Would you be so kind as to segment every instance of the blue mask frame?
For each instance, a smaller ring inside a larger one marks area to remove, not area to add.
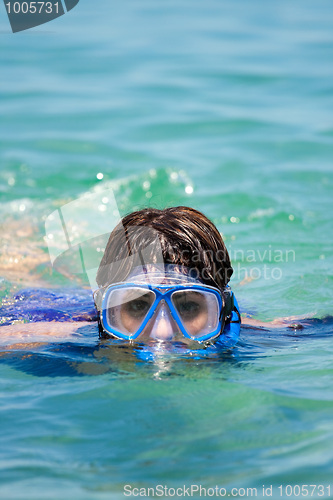
[[[219,336],[222,332],[225,318],[223,314],[224,306],[224,301],[219,290],[208,285],[193,284],[167,285],[158,285],[135,283],[121,283],[110,285],[105,291],[102,300],[102,305],[100,314],[101,323],[104,330],[108,333],[124,340],[134,340],[138,338],[152,317],[161,300],[165,300],[169,308],[172,316],[185,338],[199,342],[204,342]],[[142,323],[140,327],[134,335],[127,335],[112,328],[108,325],[107,310],[108,298],[111,292],[115,289],[127,288],[132,286],[138,287],[155,292],[155,300]],[[180,290],[190,290],[208,292],[214,294],[218,301],[219,311],[218,325],[214,331],[199,337],[194,337],[188,334],[182,323],[181,319],[177,311],[172,302],[171,297],[174,292]]]

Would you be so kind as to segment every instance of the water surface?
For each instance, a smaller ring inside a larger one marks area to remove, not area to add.
[[[1,298],[5,303],[24,286],[66,290],[89,283],[83,278],[51,269],[45,238],[44,219],[59,206],[102,187],[113,188],[121,215],[145,206],[191,205],[209,215],[223,234],[236,270],[231,283],[242,309],[262,320],[294,315],[324,318],[332,314],[332,258],[333,57],[332,4],[328,0],[269,3],[258,2],[164,2],[116,3],[100,0],[97,5],[81,1],[73,11],[45,26],[13,35],[3,11],[0,17],[1,118],[0,133]],[[1,350],[1,497],[7,499],[122,498],[125,483],[140,487],[200,484],[207,487],[257,487],[260,497],[263,485],[330,484],[333,466],[332,443],[332,321],[328,319],[305,324],[304,330],[245,330],[234,352],[201,359],[163,354],[147,363],[134,350],[100,341],[94,323],[74,339]]]

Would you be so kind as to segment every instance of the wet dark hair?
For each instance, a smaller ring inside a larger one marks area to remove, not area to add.
[[[106,248],[97,273],[96,280],[99,287],[104,287],[112,283],[121,282],[127,278],[133,268],[142,264],[142,254],[145,262],[154,263],[162,260],[164,264],[176,264],[196,270],[198,277],[203,283],[217,287],[223,292],[233,273],[228,252],[221,235],[214,224],[202,213],[192,208],[184,206],[161,209],[147,208],[126,215],[110,235]]]

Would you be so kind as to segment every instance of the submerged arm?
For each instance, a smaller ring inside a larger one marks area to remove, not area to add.
[[[246,326],[254,328],[269,328],[267,329],[276,328],[292,328],[298,330],[303,329],[303,325],[299,321],[306,318],[298,316],[291,316],[289,317],[277,318],[271,321],[266,322],[247,317],[242,317],[242,326]]]
[[[78,335],[78,330],[89,325],[91,328],[94,323],[90,322],[81,321],[79,322],[47,322],[25,323],[19,323],[0,327],[0,345],[4,346],[8,348],[10,344],[15,345],[19,343],[28,344],[39,342],[49,342],[55,340],[62,340],[71,338]]]

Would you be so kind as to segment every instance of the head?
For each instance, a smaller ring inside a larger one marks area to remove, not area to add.
[[[213,223],[199,211],[185,206],[167,208],[162,210],[149,208],[134,212],[124,217],[121,223],[111,233],[97,273],[96,280],[101,292],[106,290],[110,285],[133,282],[137,283],[144,282],[153,286],[162,285],[162,289],[168,285],[182,288],[186,282],[191,286],[207,286],[208,292],[210,287],[220,294],[223,302],[228,302],[228,290],[227,285],[233,273],[228,252],[221,235]],[[173,319],[169,309],[166,305],[167,298],[161,300],[152,318],[155,325],[151,325],[150,336],[155,336],[160,340],[168,340],[171,335],[169,330],[178,326],[172,324]],[[161,267],[166,270],[161,278]],[[175,301],[171,300],[169,304],[171,308]]]

